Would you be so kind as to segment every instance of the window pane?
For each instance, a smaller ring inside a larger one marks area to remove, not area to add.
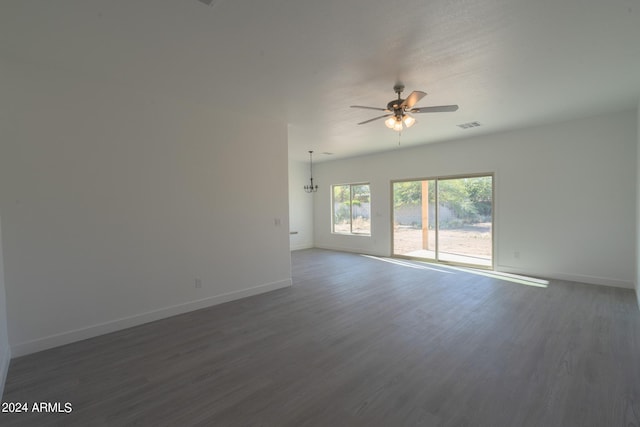
[[[435,259],[436,255],[435,234],[435,180],[397,182],[393,184],[394,207],[393,254],[426,259]]]
[[[492,176],[450,179],[443,179],[438,181],[438,251],[440,260],[460,263],[475,264],[490,267],[492,262]]]
[[[350,233],[350,208],[349,204],[350,194],[350,185],[335,185],[333,188],[333,232],[340,233]]]
[[[370,234],[370,192],[368,184],[361,184],[359,185],[352,185],[352,232],[360,234]]]

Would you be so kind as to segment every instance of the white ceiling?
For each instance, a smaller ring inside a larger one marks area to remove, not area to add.
[[[71,73],[79,79],[201,105],[225,106],[231,114],[243,110],[288,124],[290,158],[306,161],[308,150],[315,150],[317,161],[398,148],[398,135],[379,121],[357,127],[356,123],[379,115],[374,111],[349,109],[352,104],[384,107],[395,95],[392,88],[396,80],[406,84],[405,95],[416,89],[429,93],[417,106],[459,104],[458,112],[418,115],[418,124],[401,135],[403,147],[552,122],[637,106],[640,95],[640,0],[397,0],[393,2],[364,0],[216,0],[211,7],[196,0],[67,0],[45,1],[3,0],[0,4],[0,61],[26,64],[55,73]],[[463,130],[455,125],[478,120],[482,127]]]

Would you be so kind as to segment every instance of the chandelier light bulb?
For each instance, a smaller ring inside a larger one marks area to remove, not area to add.
[[[411,116],[407,114],[406,114],[403,119],[403,121],[406,127],[409,128],[413,126],[416,122],[416,119]]]
[[[393,129],[395,124],[396,124],[396,118],[393,116],[385,120],[385,124],[389,129]]]

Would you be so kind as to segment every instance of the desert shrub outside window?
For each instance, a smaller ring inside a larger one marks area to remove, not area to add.
[[[371,211],[370,188],[369,183],[358,183],[356,184],[348,184],[332,185],[332,232],[342,234],[371,235]]]

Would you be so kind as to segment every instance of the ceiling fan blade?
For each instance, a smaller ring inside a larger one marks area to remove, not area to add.
[[[391,114],[386,114],[381,116],[380,116],[361,122],[357,124],[360,125],[368,123],[382,118],[388,117],[393,115]]]
[[[414,91],[402,102],[401,107],[408,109],[412,108],[413,106],[425,96],[428,95],[424,92],[420,91]]]
[[[357,108],[374,110],[379,111],[390,111],[384,108],[373,107],[356,105],[352,105],[351,108]]]
[[[447,112],[452,112],[458,110],[459,106],[457,105],[443,105],[445,106],[440,106],[424,107],[414,108],[409,111],[412,113],[424,113]]]

